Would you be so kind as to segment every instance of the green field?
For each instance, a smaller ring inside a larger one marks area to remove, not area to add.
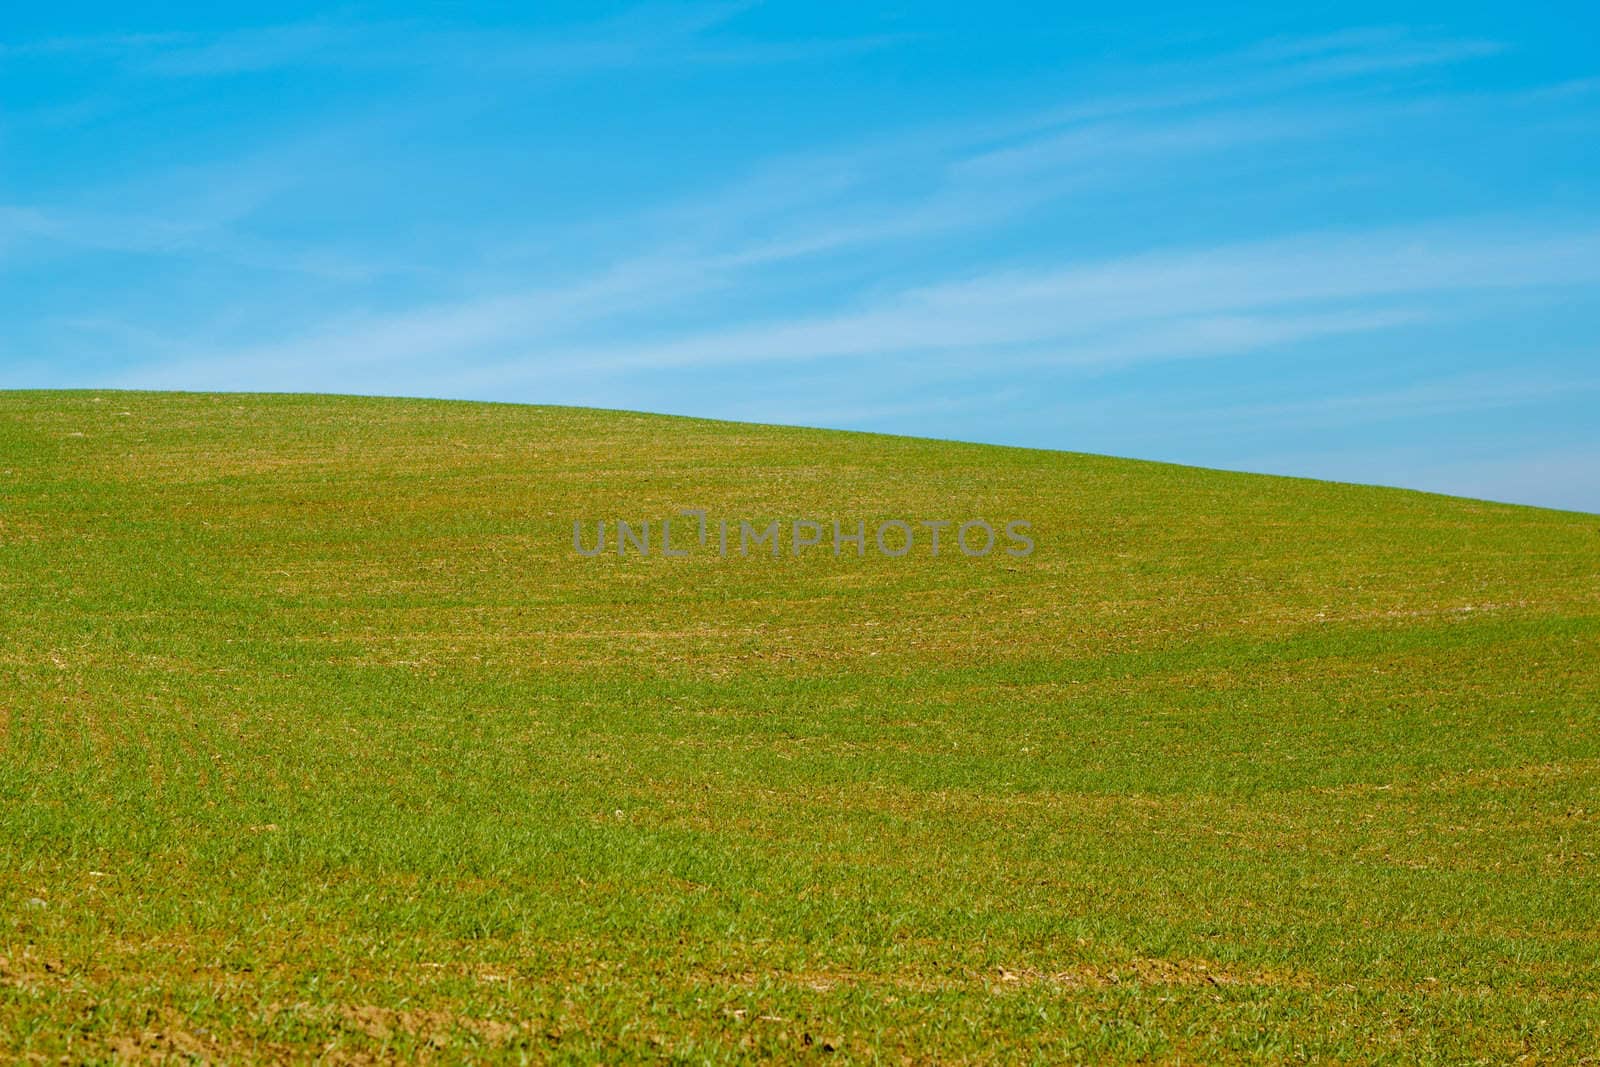
[[[1600,517],[1413,493],[1049,452],[574,409],[304,396],[9,392],[0,405],[0,1058],[642,1061],[1600,1062]],[[792,554],[580,557],[572,521],[658,520],[697,506],[728,520],[1028,519],[1038,549],[1030,556]]]

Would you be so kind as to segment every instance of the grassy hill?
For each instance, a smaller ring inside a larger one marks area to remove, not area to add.
[[[0,1050],[45,1058],[658,1059],[1024,1059],[1576,1061],[1600,1043],[1600,517],[1369,488],[1029,450],[571,409],[330,397],[11,392],[0,403]],[[721,555],[674,522],[686,559],[575,553],[572,523],[658,522],[688,507],[734,522],[945,520],[1030,521],[1032,555],[832,553]]]

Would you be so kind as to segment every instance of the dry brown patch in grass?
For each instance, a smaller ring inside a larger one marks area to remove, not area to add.
[[[529,1039],[537,1036],[527,1025],[458,1016],[447,1011],[414,1009],[404,1010],[371,1005],[320,1008],[298,1005],[290,1007],[274,1006],[266,1010],[270,1017],[289,1011],[334,1036],[318,1050],[317,1061],[334,1064],[374,1064],[425,1061],[448,1049],[461,1054],[460,1038],[491,1048],[503,1048],[520,1038]],[[305,1059],[307,1050],[249,1039],[240,1033],[215,1035],[189,1027],[181,1016],[167,1012],[140,1029],[92,1036],[76,1055],[85,1061],[108,1058],[131,1064],[182,1062],[215,1063],[264,1062],[291,1062]],[[354,1048],[341,1046],[337,1033],[353,1035],[358,1043]]]
[[[1319,985],[1311,977],[1293,972],[1258,968],[1232,968],[1206,959],[1137,957],[1113,964],[1081,962],[1059,971],[1027,966],[998,966],[991,971],[957,970],[946,973],[869,974],[832,969],[789,972],[746,972],[734,975],[701,974],[696,984],[713,985],[720,981],[748,987],[774,982],[826,994],[837,988],[861,985],[913,993],[936,993],[966,990],[979,983],[992,993],[1033,987],[1098,988],[1131,984],[1158,986],[1236,986],[1311,989]]]
[[[307,1062],[313,1059],[306,1048],[247,1039],[235,1034],[217,1036],[189,1029],[176,1017],[164,1016],[151,1025],[141,1029],[103,1036],[91,1036],[84,1044],[60,1061],[64,1063],[112,1061],[123,1064],[188,1063],[214,1064]],[[400,1056],[389,1050],[375,1051],[326,1047],[316,1054],[315,1063],[363,1065],[400,1062]]]
[[[1563,779],[1600,778],[1600,759],[1590,758],[1514,766],[1464,770],[1457,772],[1444,772],[1428,782],[1383,784],[1367,783],[1353,783],[1336,786],[1311,787],[1310,792],[1331,796],[1366,796],[1379,793],[1398,795],[1450,792],[1473,787],[1491,787],[1509,789],[1525,788]]]
[[[462,1031],[470,1032],[491,1045],[503,1046],[519,1035],[527,1032],[526,1024],[514,1024],[502,1021],[465,1017],[438,1010],[397,1010],[374,1005],[340,1007],[336,1013],[344,1026],[379,1041],[388,1041],[401,1034],[417,1039],[426,1046],[443,1047],[450,1043],[453,1034]]]
[[[0,956],[0,985],[7,985],[27,991],[36,991],[41,985],[63,983],[67,981],[66,966],[59,958],[41,958],[34,955],[27,949],[20,954],[13,956]]]
[[[1082,963],[1066,970],[1048,973],[1029,968],[1021,968],[1015,971],[1002,967],[998,969],[997,979],[986,979],[992,984],[1021,986],[1051,984],[1066,987],[1102,987],[1125,984],[1168,986],[1261,986],[1308,989],[1316,984],[1308,977],[1290,972],[1255,968],[1244,970],[1226,967],[1204,959],[1171,959],[1138,957],[1113,965]]]
[[[196,1034],[174,1024],[109,1037],[104,1043],[104,1050],[121,1063],[215,1062],[236,1062],[246,1059],[276,1058],[281,1061],[289,1058],[288,1050],[280,1050],[275,1058],[269,1050],[239,1046],[230,1047],[202,1034]]]

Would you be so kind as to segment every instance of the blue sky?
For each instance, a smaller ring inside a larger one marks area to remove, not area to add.
[[[0,385],[332,391],[580,404],[1000,442],[1386,484],[1600,512],[1600,12],[1586,4],[1229,6],[810,3],[367,5],[15,5],[0,17]]]

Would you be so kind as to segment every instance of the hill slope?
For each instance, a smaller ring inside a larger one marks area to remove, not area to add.
[[[302,396],[206,395],[0,392],[0,1048],[52,1056],[371,1056],[791,1058],[800,1053],[960,1058],[1512,1058],[1527,1051],[1563,1060],[1600,1046],[1600,927],[1593,888],[1600,845],[1600,518],[1409,493],[1027,450],[568,409]],[[686,558],[574,552],[572,523],[659,522],[691,507],[708,511],[708,542],[680,515],[672,535]],[[923,520],[1029,521],[1033,554],[972,556],[925,551]],[[782,554],[716,552],[716,520],[783,523]],[[884,519],[905,519],[920,539],[902,559],[879,552],[870,532]],[[868,524],[865,556],[831,552],[831,520]],[[793,519],[817,519],[826,537],[796,558],[788,542]]]

